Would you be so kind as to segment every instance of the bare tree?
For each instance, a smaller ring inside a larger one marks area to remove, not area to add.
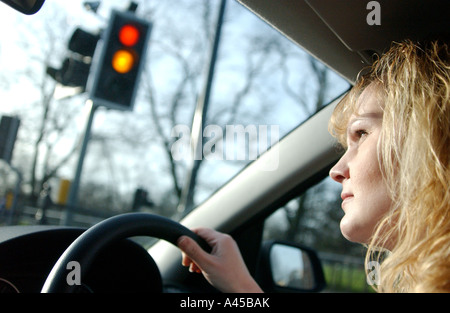
[[[312,115],[325,105],[325,97],[329,88],[329,69],[318,61],[313,56],[304,54],[303,57],[306,61],[302,68],[294,67],[289,65],[292,57],[297,59],[298,55],[291,55],[286,51],[280,51],[281,59],[280,65],[283,72],[282,80],[284,89],[288,95],[296,101],[302,108],[308,116]],[[292,75],[292,71],[299,71],[308,72],[305,68],[307,64],[309,66],[309,74],[302,76],[302,80],[298,82],[293,86],[289,79]]]
[[[174,125],[190,125],[196,103],[200,94],[217,14],[216,1],[206,0],[177,0],[175,1],[142,2],[138,13],[154,22],[149,48],[148,65],[143,76],[135,110],[129,114],[107,113],[109,125],[96,133],[91,145],[100,149],[90,149],[95,158],[109,159],[103,165],[107,166],[114,181],[111,185],[127,175],[130,185],[135,183],[132,171],[138,171],[128,164],[118,161],[114,164],[113,153],[121,153],[131,163],[131,156],[143,153],[157,146],[163,153],[163,162],[157,166],[169,174],[171,186],[162,192],[162,199],[172,198],[164,204],[179,202],[188,168],[186,162],[174,160],[171,149],[177,138],[170,135]],[[269,34],[258,29],[235,38],[225,38],[218,61],[221,67],[231,66],[226,62],[236,59],[235,44],[240,43],[239,63],[233,63],[233,68],[227,70],[235,75],[234,88],[223,97],[215,97],[212,109],[208,111],[205,123],[223,126],[239,123],[244,124],[252,117],[269,115],[274,104],[264,99],[271,87],[267,79],[277,77],[284,85],[284,92],[298,103],[307,114],[314,112],[322,105],[328,82],[328,75],[324,67],[304,54],[295,53],[287,47],[286,40],[274,33]],[[28,141],[32,151],[28,178],[34,195],[38,195],[41,184],[58,175],[59,170],[69,162],[77,147],[76,135],[67,133],[75,128],[73,116],[78,116],[84,95],[66,100],[56,100],[53,96],[56,85],[45,73],[47,65],[60,66],[59,62],[50,65],[48,55],[64,57],[68,35],[73,30],[67,27],[64,10],[59,10],[51,24],[40,26],[39,36],[46,36],[42,50],[29,49],[33,53],[33,65],[27,68],[27,75],[39,91],[40,99],[27,107],[33,107],[28,116],[25,128],[29,135],[21,136],[22,142]],[[207,168],[204,157],[195,171],[194,183],[189,196],[192,203],[201,183],[200,175],[201,169]],[[108,201],[124,204],[118,200],[117,189],[98,188]],[[291,80],[296,71],[311,73],[308,80]],[[237,9],[226,15],[225,27],[231,25],[236,16]],[[293,68],[289,63],[293,59],[303,60],[306,65],[300,68]],[[260,103],[256,109],[247,104],[256,94]],[[61,138],[70,138],[68,147],[61,151]],[[89,185],[95,184],[96,172],[91,172]],[[222,81],[216,81],[216,86],[223,87]],[[227,9],[232,7],[231,0]],[[125,146],[119,147],[122,142]]]
[[[66,44],[69,33],[72,29],[68,25],[65,10],[59,10],[56,5],[48,7],[56,12],[51,20],[44,18],[23,23],[22,36],[18,38],[18,43],[24,51],[29,51],[25,67],[17,74],[22,77],[27,77],[29,82],[39,94],[39,98],[31,103],[26,105],[29,109],[16,108],[22,118],[22,136],[18,138],[21,144],[29,144],[31,148],[30,166],[21,165],[22,168],[28,168],[29,174],[25,176],[31,188],[30,198],[34,201],[38,199],[42,186],[51,178],[57,176],[59,169],[69,161],[77,147],[75,140],[74,145],[65,149],[66,154],[55,153],[55,148],[59,145],[62,138],[67,138],[67,133],[73,125],[73,118],[80,112],[80,108],[70,104],[68,100],[56,100],[54,96],[58,84],[45,73],[48,66],[60,66],[60,64],[51,64],[51,61],[62,60],[66,52]]]
[[[192,116],[195,103],[198,98],[198,83],[202,78],[206,56],[202,51],[208,51],[211,40],[212,28],[211,22],[213,11],[211,7],[211,1],[207,0],[197,1],[196,6],[191,6],[197,10],[189,12],[199,18],[199,26],[197,30],[196,36],[192,36],[190,44],[186,44],[180,36],[187,34],[183,32],[176,32],[168,34],[163,38],[152,41],[151,45],[158,45],[159,50],[163,52],[166,58],[169,57],[178,70],[176,78],[169,88],[171,90],[166,96],[161,98],[164,103],[157,99],[158,92],[151,69],[147,69],[144,81],[148,101],[150,108],[150,112],[151,120],[155,128],[156,134],[163,147],[172,181],[173,189],[173,193],[179,202],[183,187],[182,171],[185,171],[185,165],[174,160],[172,153],[172,147],[177,138],[171,136],[170,131],[175,125],[189,123],[189,119],[186,119],[186,112]],[[191,46],[189,50],[185,49],[183,45]],[[168,108],[162,112],[161,107]],[[187,111],[186,106],[192,108]]]
[[[196,161],[192,169],[187,168],[185,163],[174,160],[171,149],[177,138],[172,137],[168,131],[178,124],[188,124],[192,123],[186,118],[186,112],[189,112],[189,117],[193,115],[193,110],[202,90],[197,87],[205,79],[204,75],[207,56],[203,51],[210,51],[212,43],[212,38],[216,14],[211,7],[211,1],[203,0],[197,2],[196,11],[191,11],[190,14],[195,14],[200,22],[195,38],[190,45],[190,50],[183,49],[186,44],[180,41],[180,33],[167,33],[162,41],[152,41],[151,45],[158,45],[160,50],[164,52],[166,57],[171,56],[174,63],[178,65],[177,78],[171,86],[169,96],[165,97],[162,104],[157,97],[159,91],[155,86],[155,81],[151,70],[147,70],[144,82],[146,87],[148,100],[151,108],[150,113],[155,130],[164,150],[173,184],[173,192],[179,202],[184,184],[187,171],[192,170],[190,180],[189,188],[185,205],[188,211],[193,206],[196,189],[198,174],[208,155],[203,155],[201,159]],[[245,60],[243,68],[238,69],[240,73],[241,83],[221,106],[213,111],[208,111],[204,125],[208,124],[221,125],[224,129],[227,124],[234,124],[239,113],[239,109],[245,101],[247,96],[255,90],[255,83],[264,73],[269,71],[266,65],[275,51],[278,41],[275,36],[264,37],[258,36],[254,38],[244,38],[249,41],[248,50],[245,54]],[[219,63],[228,56],[220,55]],[[263,108],[260,112],[255,112],[251,114],[264,113]],[[161,107],[167,107],[164,112]],[[233,18],[229,17],[224,23]],[[190,113],[186,106],[191,108]],[[202,149],[205,154],[209,152]]]
[[[211,2],[207,0],[201,0],[191,4],[190,14],[196,17],[199,26],[195,28],[195,36],[189,36],[190,28],[183,31],[171,30],[167,29],[162,37],[152,38],[151,43],[152,48],[149,60],[149,65],[143,79],[146,98],[149,103],[151,122],[156,138],[151,136],[149,140],[157,140],[161,145],[163,149],[167,166],[172,182],[173,194],[179,201],[184,184],[188,164],[174,160],[171,149],[177,139],[171,136],[170,131],[176,124],[191,124],[189,119],[193,114],[193,109],[201,91],[198,87],[204,78],[203,74],[207,58],[205,51],[209,51],[213,34],[215,15]],[[237,120],[244,121],[244,113],[241,108],[250,94],[254,94],[260,88],[263,78],[277,72],[285,81],[285,92],[295,99],[306,113],[315,112],[323,103],[323,96],[326,91],[327,77],[326,69],[312,59],[307,59],[307,54],[299,55],[288,50],[285,39],[274,33],[256,33],[243,38],[247,43],[247,50],[244,54],[245,65],[235,71],[239,71],[240,83],[221,105],[209,112],[204,123],[219,125],[235,124]],[[303,86],[292,86],[288,84],[288,78],[292,69],[287,66],[288,59],[302,57],[310,62],[312,75],[308,79],[310,85],[316,86],[310,81],[316,79],[320,86],[316,88],[317,94],[308,94]],[[162,60],[157,58],[162,55],[164,60],[171,59],[170,68],[176,68],[176,74],[171,83],[162,90],[158,88],[158,80],[152,70],[153,60]],[[191,186],[188,193],[187,208],[194,202],[198,174],[208,156],[204,156],[195,165],[192,171]],[[262,103],[259,111],[254,111],[250,114],[267,114],[268,110]],[[220,55],[220,62],[227,59],[227,55]],[[234,18],[230,15],[225,19],[225,23]],[[154,27],[162,27],[156,19]],[[157,9],[153,8],[150,15],[154,16]],[[311,104],[311,99],[316,99],[315,103]],[[129,136],[136,137],[131,131]],[[169,19],[165,25],[173,22]]]

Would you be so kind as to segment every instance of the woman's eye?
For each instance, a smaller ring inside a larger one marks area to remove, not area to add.
[[[366,130],[362,129],[358,130],[356,130],[351,133],[351,135],[352,141],[357,142],[358,142],[365,138],[366,135],[368,135],[368,132]]]
[[[368,132],[364,130],[357,130],[356,132],[355,130],[356,137],[359,138],[360,138],[368,134]]]
[[[358,144],[362,141],[365,140],[365,137],[370,134],[370,131],[360,125],[353,125],[353,127],[349,127],[347,136],[349,145],[351,143]]]

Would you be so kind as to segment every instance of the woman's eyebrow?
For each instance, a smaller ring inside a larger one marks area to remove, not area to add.
[[[365,113],[359,114],[356,116],[350,119],[348,125],[350,125],[356,121],[364,119],[382,119],[383,115],[383,113],[381,112],[367,112],[369,113]]]
[[[381,120],[383,116],[383,113],[381,112],[367,112],[369,113],[365,113],[359,114],[349,120],[348,125],[346,131],[349,135],[351,126],[356,122],[360,120],[365,120],[369,119],[376,120]]]

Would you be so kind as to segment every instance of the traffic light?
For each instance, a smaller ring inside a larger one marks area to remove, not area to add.
[[[66,58],[63,62],[61,69],[56,69],[52,67],[47,67],[47,74],[61,84],[65,86],[74,87],[81,87],[85,88],[89,75],[90,65],[85,63],[81,61],[70,58]]]
[[[11,162],[12,154],[17,135],[19,126],[21,121],[16,117],[6,116],[2,116],[0,122],[0,158],[9,163]]]
[[[145,189],[139,188],[138,187],[135,191],[132,207],[132,211],[139,211],[139,209],[143,206],[151,207],[154,206],[154,203],[148,199],[148,193]]]
[[[65,86],[76,87],[81,87],[85,89],[89,75],[92,59],[100,36],[85,31],[79,28],[77,28],[72,35],[68,44],[68,50],[72,52],[64,61],[60,69],[58,69],[51,67],[47,67],[47,74],[49,75],[58,82]]]
[[[126,12],[112,11],[110,22],[102,40],[103,46],[98,60],[96,60],[96,68],[93,80],[89,87],[91,100],[97,105],[101,105],[110,108],[122,110],[132,110],[133,108],[139,77],[143,67],[146,51],[147,44],[151,29],[151,23],[137,17],[131,12]]]

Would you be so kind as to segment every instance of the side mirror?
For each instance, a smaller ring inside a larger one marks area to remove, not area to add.
[[[31,15],[39,11],[43,4],[45,0],[1,0],[1,1],[10,6],[16,10],[27,15]]]
[[[316,292],[321,291],[326,285],[321,263],[314,250],[303,246],[281,241],[271,241],[263,243],[256,275],[256,279],[266,292]]]

